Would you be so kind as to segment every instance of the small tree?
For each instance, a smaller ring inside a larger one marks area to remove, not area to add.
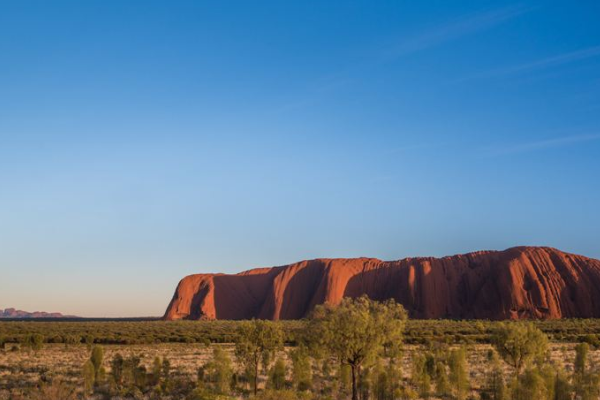
[[[529,368],[522,374],[524,375],[518,377],[518,384],[512,389],[511,398],[514,400],[547,400],[548,398],[547,388],[543,376],[537,368]]]
[[[372,372],[373,378],[373,391],[375,400],[386,400],[394,395],[390,390],[391,386],[389,380],[389,376],[386,370],[379,359]]]
[[[220,394],[228,394],[231,388],[233,375],[233,369],[231,360],[225,351],[220,346],[214,346],[213,351],[212,360],[205,365],[203,369],[204,373],[204,379],[208,380],[213,385],[214,391]]]
[[[449,380],[454,392],[456,399],[463,400],[467,395],[469,388],[469,379],[467,370],[466,351],[464,347],[459,348],[451,351],[449,359]]]
[[[96,375],[94,366],[91,360],[87,360],[85,364],[83,366],[83,374],[85,389],[88,393],[92,392],[93,388],[95,384],[95,375]]]
[[[488,361],[491,368],[487,374],[486,383],[486,392],[485,392],[490,400],[505,400],[506,394],[506,390],[502,368],[499,358],[497,354],[494,350],[490,350],[488,354]]]
[[[157,357],[154,358],[150,375],[150,385],[155,386],[159,384],[160,382],[161,377],[162,373],[162,363],[163,365],[161,358],[157,356]]]
[[[91,352],[90,359],[84,364],[83,369],[83,374],[85,385],[86,391],[91,391],[94,386],[98,386],[105,377],[105,371],[102,365],[103,358],[104,352],[103,348],[99,346],[94,346]]]
[[[575,348],[576,354],[574,364],[573,383],[575,394],[577,399],[586,400],[598,399],[600,396],[600,376],[596,373],[587,369],[587,361],[589,350],[589,345],[586,343],[580,343]]]
[[[278,358],[269,372],[269,385],[272,389],[279,390],[285,389],[286,381],[286,369],[287,371],[286,365],[283,359]]]
[[[141,390],[145,390],[148,382],[148,376],[147,371],[145,366],[141,365],[141,361],[140,357],[136,356],[131,356],[131,357],[124,359],[122,365],[122,383],[124,387],[129,388],[137,388]],[[164,373],[165,361],[163,361],[163,375]]]
[[[387,373],[389,389],[388,395],[390,399],[396,399],[400,398],[400,394],[403,388],[402,383],[402,375],[401,371],[400,362],[393,358],[387,366]]]
[[[241,323],[237,331],[238,337],[235,348],[235,354],[238,361],[243,368],[247,376],[252,383],[253,390],[255,395],[257,394],[259,372],[261,365],[264,369],[268,369],[271,360],[274,354],[283,347],[283,333],[279,324],[274,322],[261,320],[252,320]]]
[[[431,396],[431,377],[427,370],[427,359],[425,355],[421,353],[415,353],[412,358],[411,382],[416,389],[420,397],[427,399]]]
[[[116,385],[119,386],[123,383],[123,376],[124,360],[121,354],[117,353],[113,358],[111,362],[110,361],[111,367],[111,371],[110,373]]]
[[[172,386],[171,373],[171,364],[169,360],[165,357],[162,360],[162,386],[163,390],[167,392],[171,390]]]
[[[295,388],[300,391],[309,390],[312,386],[312,377],[311,362],[306,347],[301,345],[292,351],[290,355],[292,362],[292,377]]]
[[[569,383],[568,376],[561,370],[557,370],[554,382],[554,400],[572,400],[573,396],[573,390],[571,384]]]
[[[92,349],[90,360],[94,367],[95,375],[95,380],[97,384],[102,379],[100,379],[104,373],[104,368],[103,370],[102,364],[104,356],[104,349],[100,346],[94,346]]]
[[[546,353],[548,344],[548,340],[546,335],[531,323],[521,322],[509,322],[501,325],[496,334],[493,340],[494,346],[501,357],[507,364],[513,368],[517,376],[521,373],[524,367],[537,358],[543,357]]]
[[[384,349],[399,345],[402,341],[403,332],[407,315],[403,307],[392,300],[383,303],[370,300],[366,295],[356,299],[344,298],[338,306],[327,304],[316,307],[309,325],[309,336],[313,346],[324,349],[330,354],[335,356],[341,363],[349,365],[352,373],[352,400],[358,400],[358,382],[361,366],[368,361],[372,361],[374,357],[383,353]]]
[[[448,397],[451,393],[451,388],[449,379],[445,363],[441,361],[436,362],[434,378],[435,388],[437,395],[441,397]]]
[[[584,375],[586,371],[586,365],[589,352],[589,345],[586,343],[580,343],[575,346],[575,350],[576,354],[574,364],[574,373],[577,377],[577,375]]]

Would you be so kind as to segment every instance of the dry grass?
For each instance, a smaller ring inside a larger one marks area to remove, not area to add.
[[[84,345],[76,345],[68,348],[60,344],[47,345],[37,354],[31,351],[0,351],[0,399],[7,398],[8,392],[34,386],[41,381],[60,381],[81,386],[82,380],[81,374],[82,366],[89,356],[89,349]],[[150,366],[155,357],[167,358],[171,363],[174,374],[194,379],[198,369],[210,358],[212,350],[201,344],[156,344],[152,345],[105,345],[105,367],[109,370],[109,362],[117,352],[126,357],[132,355],[141,356],[143,364]],[[467,346],[472,387],[477,388],[482,385],[488,365],[486,358],[490,345],[476,344]],[[572,362],[574,358],[574,344],[554,343],[551,347],[551,358],[554,363],[564,366],[568,371],[572,370]],[[416,346],[406,346],[402,361],[404,378],[409,378],[411,358],[414,352],[422,349]],[[600,365],[600,351],[591,351],[590,357],[592,362]],[[211,346],[223,346],[229,353],[233,352],[233,345],[216,345]]]

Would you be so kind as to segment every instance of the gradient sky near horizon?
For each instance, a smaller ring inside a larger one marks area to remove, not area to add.
[[[513,2],[489,1],[99,1],[56,1],[0,0],[0,308],[53,311],[84,316],[155,316],[163,313],[180,278],[195,272],[232,272],[313,258],[371,256],[389,260],[422,255],[440,256],[484,249],[502,249],[516,245],[546,245],[600,259],[600,1]]]

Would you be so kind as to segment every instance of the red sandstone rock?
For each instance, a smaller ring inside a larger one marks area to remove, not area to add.
[[[368,258],[346,259],[317,259],[278,267],[255,269],[234,275],[216,274],[200,274],[188,276],[180,282],[164,316],[167,320],[190,319],[299,319],[307,316],[316,305],[326,302],[336,303],[346,296],[354,297],[366,294],[373,299],[380,300],[392,298],[403,304],[412,318],[508,319],[533,318],[600,317],[600,261],[544,247],[516,247],[502,251],[485,251],[439,258],[410,258],[389,262]]]

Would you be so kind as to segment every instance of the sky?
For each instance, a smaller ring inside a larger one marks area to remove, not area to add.
[[[600,1],[507,2],[495,1],[167,1],[115,0],[61,1],[0,0],[0,308],[53,311],[84,316],[162,316],[180,278],[193,273],[239,271],[321,257],[374,257],[389,260],[413,256],[438,256],[521,245],[543,245],[600,259]]]

